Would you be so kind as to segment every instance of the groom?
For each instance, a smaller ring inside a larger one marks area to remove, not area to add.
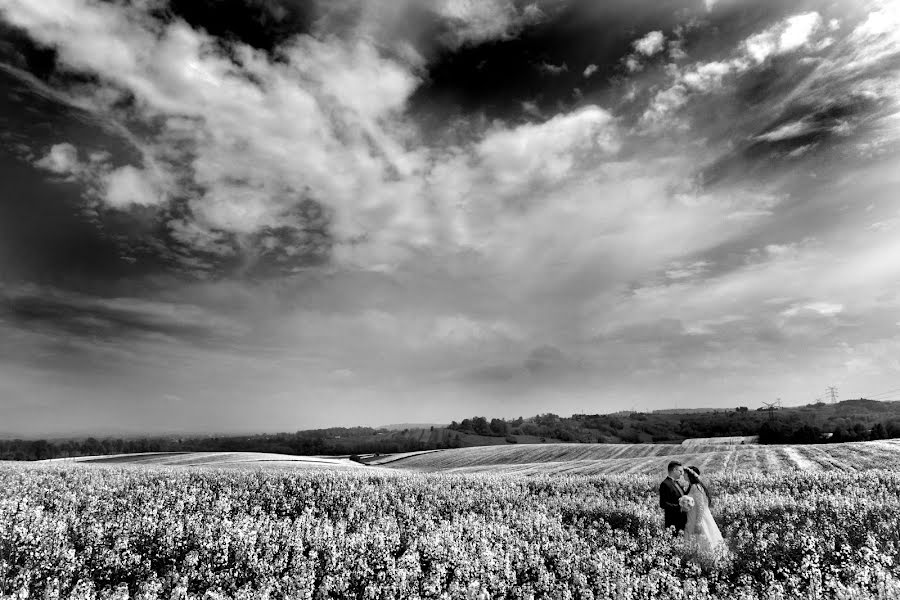
[[[684,531],[687,521],[687,513],[683,511],[678,501],[685,493],[678,480],[683,476],[683,464],[677,461],[673,461],[668,464],[668,475],[660,485],[659,491],[660,497],[660,506],[664,511],[664,528],[675,527],[674,534],[677,535],[679,531]]]

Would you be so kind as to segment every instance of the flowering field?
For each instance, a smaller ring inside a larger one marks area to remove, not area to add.
[[[900,473],[885,470],[816,472],[732,473],[711,477],[718,499],[712,510],[732,548],[730,558],[715,565],[695,562],[661,530],[661,512],[656,506],[657,477],[641,475],[549,476],[422,474],[376,469],[370,471],[78,465],[30,465],[0,464],[0,596],[42,598],[536,598],[895,598],[900,596],[897,561],[900,544]]]

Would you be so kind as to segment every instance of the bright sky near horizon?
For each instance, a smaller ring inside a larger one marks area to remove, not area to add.
[[[900,3],[895,1],[649,0],[239,0],[0,0],[0,434],[286,431],[323,426],[448,421],[475,415],[506,417],[658,408],[759,406],[780,397],[785,404],[811,403],[833,385],[845,399],[900,388]]]

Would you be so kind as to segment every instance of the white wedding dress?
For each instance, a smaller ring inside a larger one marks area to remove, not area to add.
[[[689,511],[685,532],[685,538],[695,549],[698,553],[713,557],[723,554],[726,548],[722,534],[710,512],[708,499],[704,490],[698,485],[692,485],[688,493],[694,502],[694,507]]]

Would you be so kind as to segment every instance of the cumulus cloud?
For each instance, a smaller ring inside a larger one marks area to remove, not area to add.
[[[673,63],[668,66],[669,83],[667,87],[655,92],[643,116],[644,125],[658,125],[666,121],[668,116],[689,102],[690,96],[723,92],[729,79],[733,80],[758,67],[771,57],[796,53],[805,49],[812,52],[819,51],[834,43],[833,38],[824,38],[817,41],[816,34],[824,29],[822,16],[815,11],[787,17],[767,28],[746,38],[732,51],[718,60],[702,61],[682,66]],[[625,65],[632,71],[640,70],[643,66],[636,55],[629,55]]]
[[[661,31],[651,31],[644,36],[632,42],[633,52],[625,56],[622,60],[622,62],[630,73],[634,73],[642,71],[644,67],[645,60],[656,55],[663,51],[666,46],[666,40]],[[683,53],[678,46],[675,51],[676,56],[681,56]]]
[[[642,116],[642,122],[652,124],[659,124],[667,122],[668,116],[679,108],[687,103],[688,99],[688,91],[685,85],[678,83],[668,88],[660,91],[655,94],[650,104],[646,109]]]
[[[417,236],[425,215],[412,213],[421,205],[417,185],[410,180],[421,167],[423,156],[407,149],[414,132],[394,118],[419,80],[410,67],[381,56],[371,43],[364,40],[321,40],[301,35],[281,50],[283,60],[276,62],[244,45],[234,44],[231,57],[221,52],[210,37],[177,21],[166,26],[141,12],[115,5],[85,5],[78,0],[54,0],[51,6],[7,1],[4,13],[11,22],[28,30],[39,42],[57,47],[61,64],[97,75],[100,83],[73,91],[81,105],[124,123],[138,120],[159,123],[158,133],[130,136],[144,157],[145,168],[140,171],[125,168],[109,175],[107,200],[114,205],[161,203],[153,180],[182,182],[176,193],[190,202],[196,227],[244,234],[291,219],[291,207],[308,195],[324,200],[335,209],[334,235],[348,237],[393,225]],[[123,111],[117,107],[124,96],[133,94],[136,102]],[[366,190],[368,206],[358,205],[361,190]]]
[[[54,173],[62,175],[78,172],[81,168],[78,156],[77,150],[71,143],[62,143],[53,145],[48,153],[43,157],[35,162],[36,166]]]
[[[106,206],[116,209],[126,209],[132,206],[157,206],[162,204],[168,199],[158,175],[129,165],[115,168],[110,165],[111,157],[110,153],[97,151],[89,153],[88,161],[80,161],[78,149],[70,143],[64,142],[52,146],[48,154],[33,163],[38,167],[59,175],[67,175],[73,180],[81,180],[86,186],[85,196],[90,200],[98,200]]]
[[[712,61],[713,62],[700,63],[693,66],[683,72],[682,81],[690,90],[702,93],[711,92],[721,87],[723,79],[728,75],[734,71],[734,66],[730,62]]]
[[[557,181],[571,173],[578,160],[593,153],[608,154],[616,151],[620,144],[611,114],[597,106],[588,106],[573,113],[558,115],[541,124],[527,124],[511,129],[500,128],[489,132],[477,146],[477,154],[487,175],[496,181],[503,190],[514,191],[538,178],[550,182]]]
[[[641,38],[632,43],[635,50],[644,56],[649,57],[653,56],[663,50],[665,46],[665,37],[661,31],[651,31]]]
[[[109,205],[114,208],[126,208],[132,205],[143,206],[155,206],[161,204],[165,197],[157,188],[152,179],[145,173],[129,165],[127,165],[111,172],[106,178],[106,188],[104,198]]]
[[[744,48],[748,56],[757,64],[761,63],[771,56],[782,54],[797,50],[809,44],[813,34],[822,26],[822,17],[816,12],[810,12],[790,17],[770,28],[762,32],[749,37],[744,43]]]
[[[540,22],[545,16],[536,3],[528,5],[519,10],[511,0],[435,0],[434,9],[439,16],[448,21],[452,28],[446,39],[451,46],[480,43],[490,39],[505,38],[516,35],[523,27]]]
[[[423,372],[478,373],[486,380],[507,381],[531,372],[563,372],[570,356],[584,357],[604,373],[652,371],[663,377],[698,370],[770,368],[792,344],[786,333],[797,331],[808,344],[818,328],[858,314],[897,273],[896,245],[876,230],[849,236],[849,215],[834,219],[835,236],[845,241],[839,256],[796,241],[832,212],[830,186],[815,203],[782,178],[762,176],[752,183],[705,186],[694,179],[698,167],[736,139],[707,136],[706,122],[691,127],[675,115],[683,109],[712,108],[701,115],[758,144],[791,141],[831,123],[797,112],[775,120],[728,112],[734,103],[691,105],[728,92],[739,77],[768,69],[770,57],[816,51],[825,27],[812,16],[789,17],[724,53],[686,64],[669,43],[667,71],[646,70],[626,82],[635,87],[626,108],[586,104],[542,114],[536,103],[515,99],[534,123],[466,120],[466,133],[447,143],[424,134],[406,108],[424,77],[422,58],[367,35],[299,35],[277,48],[277,59],[242,44],[224,43],[178,21],[166,24],[121,5],[55,0],[42,4],[0,0],[4,16],[58,52],[62,66],[93,75],[68,92],[74,103],[117,122],[136,154],[129,164],[64,142],[42,152],[39,166],[53,173],[87,173],[107,207],[173,206],[166,235],[199,253],[179,259],[201,271],[220,257],[254,275],[250,262],[278,265],[297,283],[264,302],[257,288],[250,292],[254,322],[277,342],[274,354],[296,347],[322,349],[314,358],[316,372],[367,382],[372,373],[409,374],[412,363]],[[813,104],[848,88],[839,84],[876,73],[880,81],[863,89],[879,107],[896,93],[895,80],[882,62],[896,50],[896,35],[872,17],[853,28],[855,51],[833,31],[835,52],[796,89]],[[450,25],[442,42],[452,47],[511,37],[542,13],[507,2],[435,2],[427,7]],[[632,46],[635,73],[665,50],[666,37],[655,31]],[[872,213],[855,231],[888,217]],[[644,120],[629,130],[630,109]],[[888,134],[898,128],[885,118],[878,123]],[[581,74],[590,78],[599,68],[592,63]],[[99,322],[107,313],[85,308]]]

